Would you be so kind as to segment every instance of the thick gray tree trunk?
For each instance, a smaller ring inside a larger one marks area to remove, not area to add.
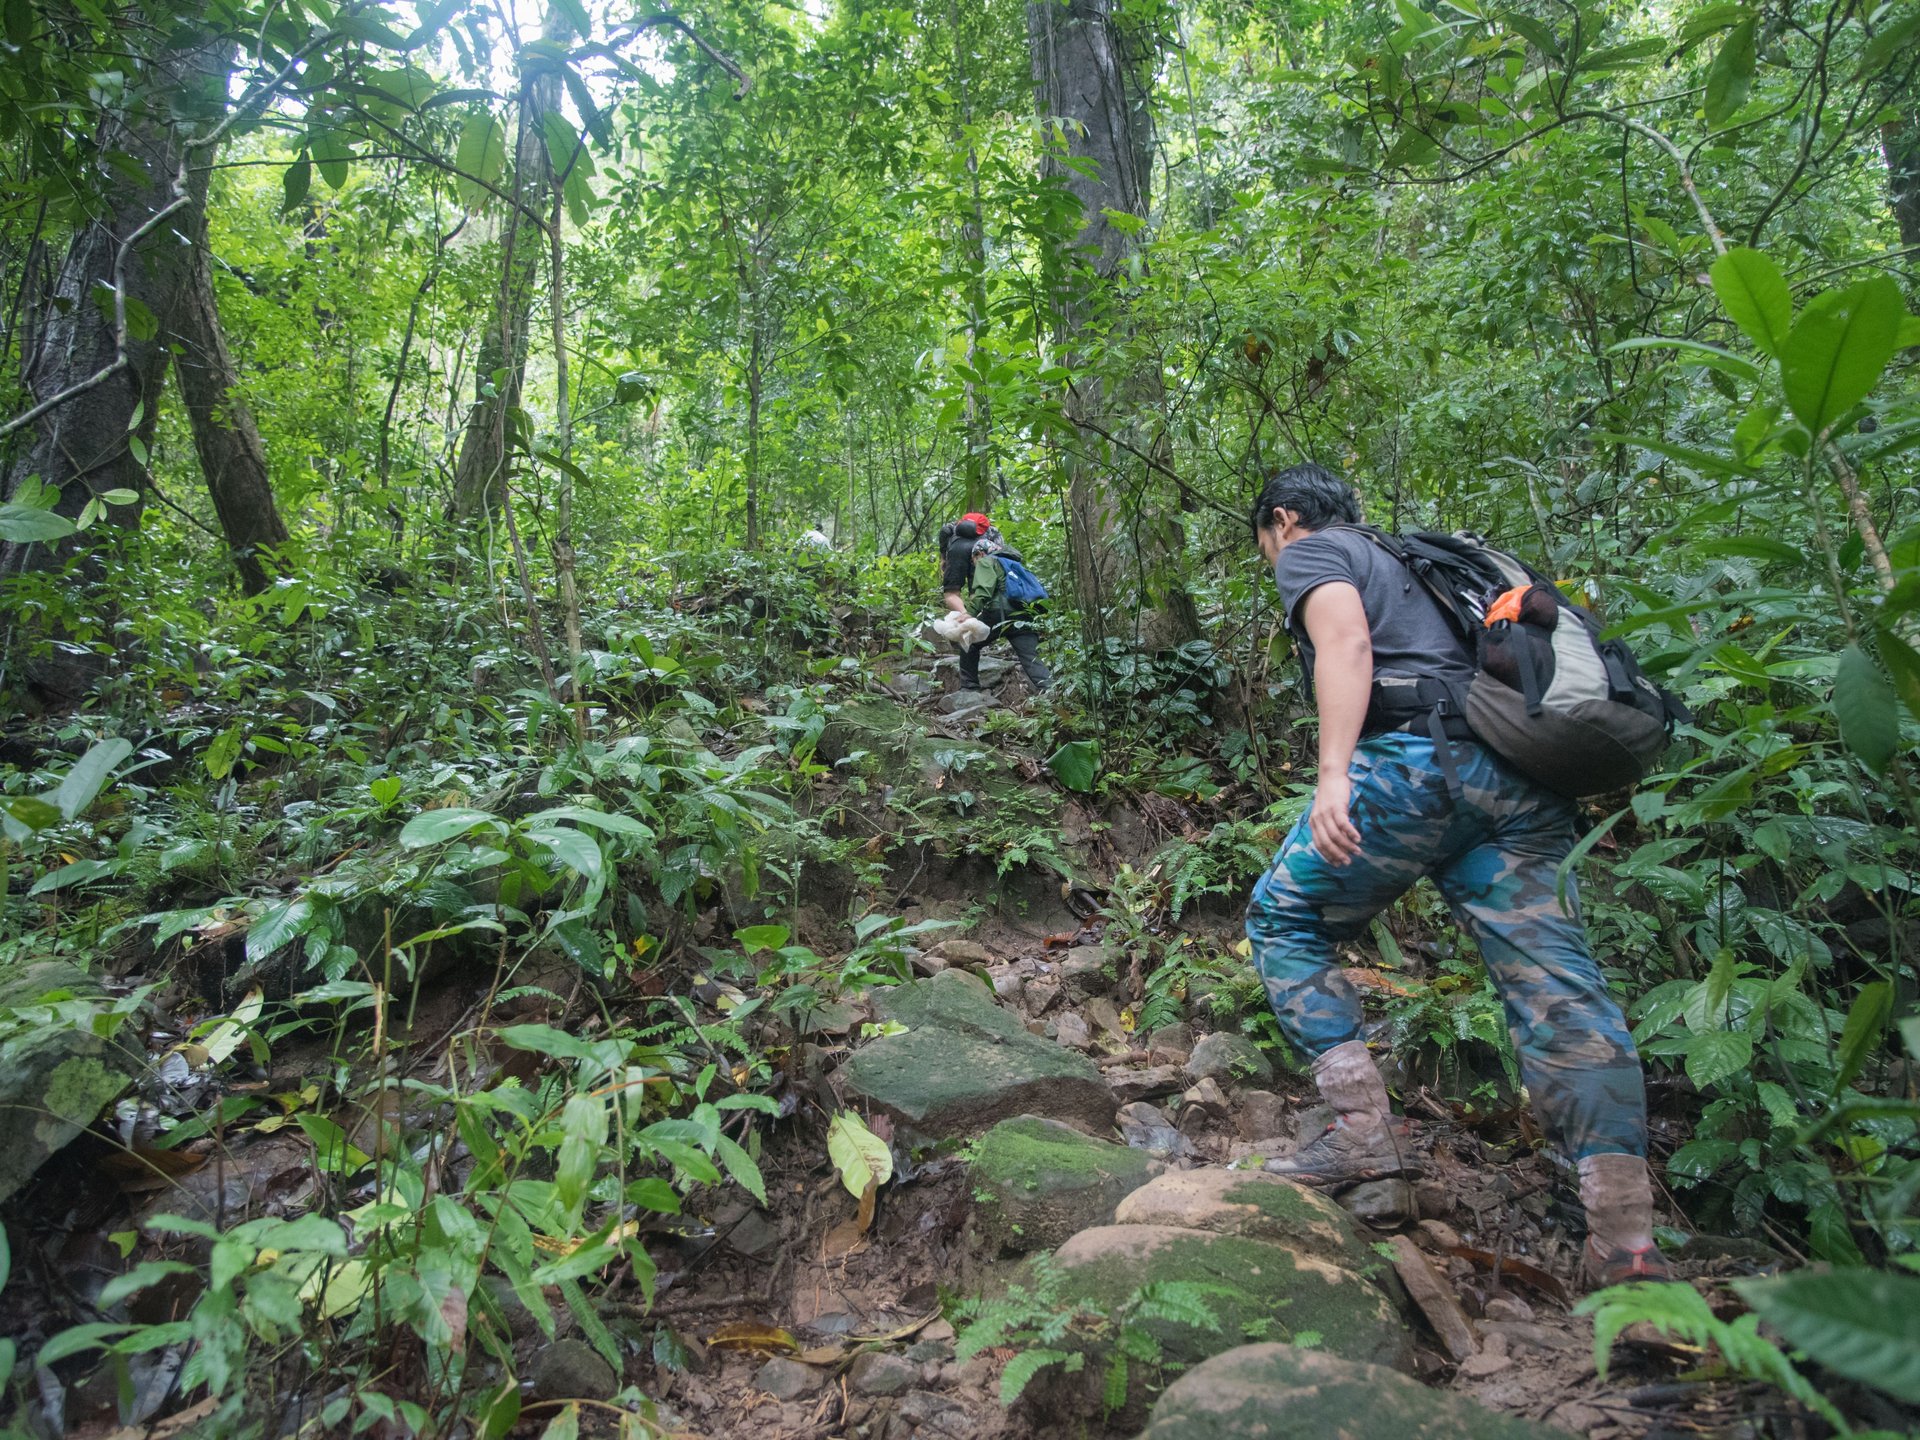
[[[1069,498],[1076,579],[1083,605],[1108,633],[1120,633],[1148,649],[1176,645],[1198,635],[1198,619],[1179,579],[1180,529],[1170,512],[1155,503],[1154,467],[1170,469],[1170,452],[1159,424],[1163,386],[1157,371],[1144,369],[1109,386],[1083,362],[1090,330],[1103,319],[1115,340],[1124,337],[1124,316],[1114,315],[1113,285],[1138,249],[1137,230],[1123,217],[1147,218],[1154,127],[1149,103],[1154,54],[1150,38],[1131,33],[1116,16],[1115,0],[1033,0],[1027,11],[1036,106],[1043,121],[1061,121],[1061,152],[1048,152],[1042,173],[1058,180],[1080,201],[1083,222],[1054,286],[1055,338],[1077,380],[1067,411],[1081,429],[1081,443],[1069,457]]]
[[[289,539],[270,482],[264,448],[252,415],[237,390],[237,376],[219,318],[212,278],[212,261],[203,222],[193,248],[190,274],[173,323],[179,389],[190,419],[195,447],[214,507],[246,594],[258,593],[270,583],[262,552]]]
[[[524,75],[518,95],[512,198],[503,223],[501,271],[492,318],[483,334],[475,370],[476,400],[466,424],[456,462],[449,512],[454,519],[497,513],[506,493],[508,457],[507,430],[509,411],[519,407],[538,288],[539,260],[547,242],[533,216],[545,208],[553,173],[545,141],[545,117],[560,107],[562,82],[556,69],[549,67]],[[549,8],[541,37],[562,44],[571,36],[571,26],[558,6]]]
[[[147,487],[143,456],[152,439],[168,358],[163,342],[189,283],[194,255],[188,239],[199,231],[207,187],[204,169],[188,185],[188,203],[135,243],[131,237],[177,199],[175,186],[190,135],[171,116],[168,103],[190,87],[219,86],[228,70],[226,46],[169,52],[157,60],[143,108],[102,128],[97,145],[102,156],[117,150],[133,158],[145,179],[131,182],[121,166],[103,177],[101,211],[72,237],[23,359],[24,379],[35,403],[43,402],[111,366],[119,354],[111,299],[117,278],[123,277],[130,315],[126,367],[43,415],[5,470],[4,493],[11,500],[32,477],[61,491],[56,513],[75,519],[94,497],[116,488],[135,492],[133,503],[106,506],[104,525],[137,526]],[[99,670],[98,657],[58,643],[29,666],[29,680],[53,699],[72,699],[83,693]],[[0,575],[61,567],[88,542],[90,532],[58,541],[0,543]]]

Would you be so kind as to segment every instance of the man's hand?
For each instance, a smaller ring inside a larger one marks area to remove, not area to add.
[[[949,610],[963,616],[967,616],[968,612],[961,594],[956,591],[948,591],[943,594],[944,603]]]
[[[1345,770],[1320,775],[1307,819],[1315,846],[1329,863],[1337,867],[1348,865],[1360,852],[1361,836],[1350,817],[1351,781]]]

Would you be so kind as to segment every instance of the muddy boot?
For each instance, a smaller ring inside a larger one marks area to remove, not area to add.
[[[1589,1156],[1579,1161],[1580,1193],[1590,1232],[1583,1250],[1583,1276],[1590,1288],[1597,1289],[1634,1281],[1672,1281],[1674,1274],[1653,1239],[1651,1181],[1644,1157],[1613,1153]]]
[[[1385,1087],[1363,1041],[1345,1042],[1315,1059],[1312,1071],[1323,1099],[1337,1112],[1337,1120],[1324,1134],[1291,1155],[1266,1162],[1264,1171],[1309,1186],[1335,1188],[1378,1179],[1421,1174],[1422,1166],[1410,1148],[1406,1125],[1394,1121]]]

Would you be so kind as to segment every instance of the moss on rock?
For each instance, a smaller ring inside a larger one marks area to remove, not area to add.
[[[1365,1274],[1378,1264],[1346,1210],[1326,1196],[1283,1179],[1258,1172],[1206,1169],[1163,1174],[1125,1198],[1116,1209],[1121,1224],[1169,1225],[1279,1243],[1291,1249]]]
[[[875,1009],[880,1018],[908,1026],[908,1032],[881,1038],[856,1051],[834,1078],[842,1098],[885,1112],[928,1139],[971,1133],[1014,1115],[1029,1114],[1070,1121],[1098,1131],[1111,1125],[1116,1103],[1095,1066],[1084,1056],[1029,1033],[1012,1015],[1001,1009],[981,982],[954,970],[876,995]]]
[[[997,1123],[982,1137],[973,1164],[976,1228],[994,1253],[1025,1253],[1060,1245],[1081,1229],[1108,1223],[1121,1199],[1149,1180],[1159,1167],[1142,1151],[1088,1136],[1062,1123],[1032,1114]]]
[[[1160,1365],[1129,1364],[1126,1402],[1111,1423],[1140,1425],[1155,1387],[1183,1369],[1252,1340],[1296,1340],[1308,1336],[1328,1353],[1366,1363],[1410,1367],[1410,1335],[1383,1293],[1355,1273],[1318,1257],[1261,1240],[1164,1226],[1120,1224],[1082,1231],[1061,1247],[1054,1258],[1059,1304],[1084,1306],[1108,1318],[1123,1315],[1146,1287],[1176,1282],[1211,1287],[1204,1300],[1218,1324],[1213,1329],[1143,1312],[1134,1324],[1159,1347]],[[1119,1323],[1075,1328],[1072,1341],[1087,1356],[1080,1372],[1046,1371],[1031,1393],[1042,1417],[1065,1423],[1100,1406],[1110,1362],[1121,1340]]]
[[[1397,1440],[1560,1440],[1561,1431],[1491,1411],[1464,1397],[1431,1389],[1385,1367],[1345,1359],[1323,1350],[1268,1343],[1235,1348],[1204,1362],[1175,1381],[1153,1408],[1152,1423],[1139,1440],[1366,1440],[1387,1436]]]

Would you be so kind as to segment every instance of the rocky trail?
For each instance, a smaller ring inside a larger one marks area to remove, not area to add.
[[[1622,1344],[1604,1381],[1594,1369],[1591,1322],[1568,1313],[1581,1228],[1569,1181],[1525,1143],[1520,1114],[1465,1117],[1415,1083],[1403,1084],[1426,1169],[1418,1183],[1384,1180],[1329,1197],[1262,1174],[1258,1163],[1313,1136],[1329,1121],[1305,1082],[1246,1036],[1197,977],[1175,998],[1185,1018],[1146,1031],[1139,960],[1065,881],[1029,887],[1033,904],[985,913],[967,899],[915,893],[913,876],[895,897],[904,919],[950,925],[903,952],[907,983],[845,989],[754,1033],[775,1060],[779,1117],[761,1132],[765,1204],[722,1186],[680,1215],[637,1220],[657,1269],[652,1302],[630,1274],[586,1302],[556,1293],[550,1336],[498,1276],[482,1280],[513,1332],[530,1436],[568,1401],[605,1402],[629,1386],[658,1402],[659,1433],[761,1440],[1013,1440],[1057,1436],[1210,1440],[1300,1434],[1518,1437],[1563,1432],[1607,1437],[1709,1432],[1783,1402],[1776,1394],[1688,1373],[1702,1357],[1659,1344]],[[374,1200],[323,1164],[329,1123],[255,1117],[245,1127],[184,1146],[155,1173],[115,1175],[116,1151],[97,1137],[43,1131],[14,1256],[18,1303],[54,1311],[99,1294],[148,1220],[169,1214],[216,1226]],[[599,986],[554,955],[499,1000],[459,970],[422,980],[388,1058],[395,1079],[430,1083],[448,1076],[446,1038],[481,1023],[539,1022],[582,1036],[649,1013],[660,992],[645,974]],[[907,782],[938,790],[967,768],[1001,696],[941,694],[938,665],[893,675],[890,701],[845,709],[821,750],[876,746]],[[51,1370],[40,1383],[75,1437],[158,1440],[172,1423],[122,1425],[128,1392],[166,1396],[182,1361],[176,1346],[63,1389]],[[234,1091],[294,1097],[289,1118],[327,1087],[335,1040],[291,1031]],[[851,1111],[885,1147],[892,1175],[861,1198],[850,1195],[824,1141],[832,1118]],[[336,1108],[337,1142],[375,1153],[391,1123],[431,1130],[428,1117]],[[533,1081],[540,1064],[523,1053],[485,1049],[462,1060],[473,1085]],[[1682,1271],[1704,1288],[1767,1257],[1697,1242]],[[145,1290],[134,1320],[163,1320],[191,1295]],[[716,1020],[739,991],[701,981],[692,999]],[[1036,760],[1007,745],[992,761],[1031,787]],[[142,1243],[136,1259],[179,1259],[195,1242]],[[582,1430],[614,1435],[618,1416],[587,1406]],[[41,1322],[23,1310],[10,1328],[31,1332]]]

